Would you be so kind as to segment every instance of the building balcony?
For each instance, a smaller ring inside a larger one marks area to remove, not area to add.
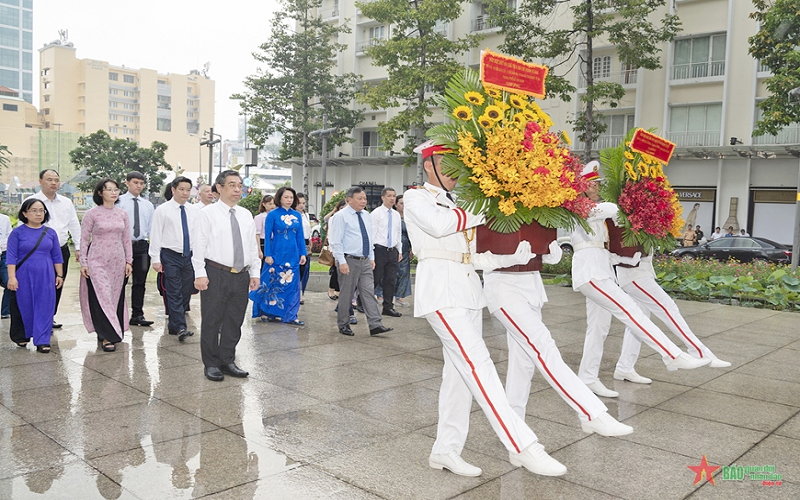
[[[605,148],[618,146],[624,138],[624,135],[600,135],[592,144],[592,150],[600,150]],[[576,140],[572,148],[572,152],[579,152],[585,150],[585,142]]]
[[[721,131],[692,131],[690,132],[669,132],[667,135],[667,139],[675,143],[677,147],[714,146],[720,146]]]
[[[800,125],[796,124],[795,126],[786,127],[775,135],[752,136],[752,145],[795,145],[800,144]]]
[[[695,79],[714,77],[721,77],[725,75],[725,61],[717,61],[711,62],[687,64],[673,65],[671,69],[671,80]]]
[[[603,76],[594,75],[593,82],[611,82],[620,84],[624,86],[629,85],[635,85],[637,82],[637,70],[629,70],[618,72],[613,72]],[[586,77],[581,73],[579,76],[578,89],[584,89],[587,87]]]
[[[337,8],[331,8],[327,9],[324,9],[320,11],[320,15],[323,20],[325,20],[334,19],[339,17],[339,9]]]
[[[487,16],[478,16],[478,17],[471,19],[470,28],[471,32],[475,32],[484,31],[496,28],[495,23],[491,22]]]
[[[382,150],[377,146],[352,146],[351,156],[354,158],[379,157],[384,157],[389,156],[389,152]]]
[[[356,43],[355,48],[357,54],[364,54],[367,49],[374,46],[378,45],[385,39],[379,38],[371,38],[373,39],[363,40]]]

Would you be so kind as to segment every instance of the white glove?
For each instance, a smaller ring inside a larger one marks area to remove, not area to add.
[[[543,263],[552,265],[557,264],[561,260],[563,252],[556,239],[549,244],[549,254],[542,255],[542,261]]]
[[[612,254],[612,263],[615,264],[620,264],[618,263],[634,266],[638,265],[641,259],[641,252],[637,252],[631,257],[625,257],[614,254]]]
[[[487,252],[477,255],[478,259],[474,259],[475,268],[482,269],[488,271],[495,269],[505,268],[517,265],[525,265],[536,256],[531,250],[529,241],[521,241],[518,246],[514,254],[510,254],[496,255],[491,252]]]

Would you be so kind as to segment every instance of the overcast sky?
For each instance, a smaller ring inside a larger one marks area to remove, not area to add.
[[[251,55],[267,39],[273,12],[280,6],[277,0],[229,0],[223,1],[189,0],[33,0],[34,51],[58,37],[58,29],[67,29],[69,40],[74,43],[77,57],[104,60],[114,65],[157,70],[161,73],[187,74],[193,69],[202,70],[204,62],[211,62],[209,75],[216,83],[215,132],[220,132],[224,139],[235,139],[237,132],[238,101],[229,100],[229,96],[244,89],[242,82],[245,77],[256,72],[258,65]],[[34,52],[34,72],[38,75],[38,53]],[[38,85],[35,85],[34,103],[38,106]]]

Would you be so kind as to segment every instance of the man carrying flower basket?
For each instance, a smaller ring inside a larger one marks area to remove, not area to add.
[[[642,311],[633,299],[622,290],[616,282],[613,265],[620,263],[631,265],[637,264],[641,256],[639,251],[632,257],[613,258],[608,249],[609,241],[606,219],[617,220],[618,208],[614,203],[603,202],[598,204],[587,220],[592,231],[591,235],[582,227],[578,227],[571,233],[571,241],[574,252],[572,264],[573,289],[580,292],[586,297],[587,313],[587,329],[583,355],[578,374],[581,380],[597,395],[607,397],[618,397],[618,393],[605,387],[598,377],[605,339],[609,333],[612,316],[624,323],[636,337],[658,352],[669,371],[698,368],[711,362],[707,359],[696,359],[681,351]],[[591,183],[584,195],[598,203],[601,199],[599,192],[600,175],[598,171],[599,162],[589,162],[583,172],[583,177]]]
[[[465,462],[460,455],[466,440],[473,396],[478,402],[498,436],[509,451],[509,461],[516,466],[522,466],[534,473],[551,476],[564,475],[566,468],[547,454],[534,433],[509,405],[503,387],[482,337],[482,309],[486,304],[476,268],[489,269],[527,263],[533,256],[527,243],[521,243],[514,255],[479,254],[475,252],[475,227],[483,223],[483,217],[470,214],[457,206],[450,192],[456,184],[456,179],[444,174],[441,167],[444,148],[430,144],[420,149],[428,181],[421,189],[410,189],[404,194],[406,223],[410,240],[419,260],[417,268],[414,311],[415,317],[425,317],[443,344],[444,364],[439,400],[439,419],[436,438],[428,464],[435,469],[446,468],[459,475],[480,476],[482,470]]]

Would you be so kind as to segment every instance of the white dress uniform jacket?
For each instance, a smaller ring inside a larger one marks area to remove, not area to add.
[[[607,249],[608,236],[605,224],[605,218],[615,218],[618,210],[615,204],[607,202],[601,202],[593,209],[587,219],[587,221],[594,234],[589,234],[578,224],[571,234],[571,242],[574,252],[572,264],[572,281],[574,290],[578,291],[579,287],[593,279],[598,280],[606,279],[615,280],[615,276],[611,261],[611,255]]]

